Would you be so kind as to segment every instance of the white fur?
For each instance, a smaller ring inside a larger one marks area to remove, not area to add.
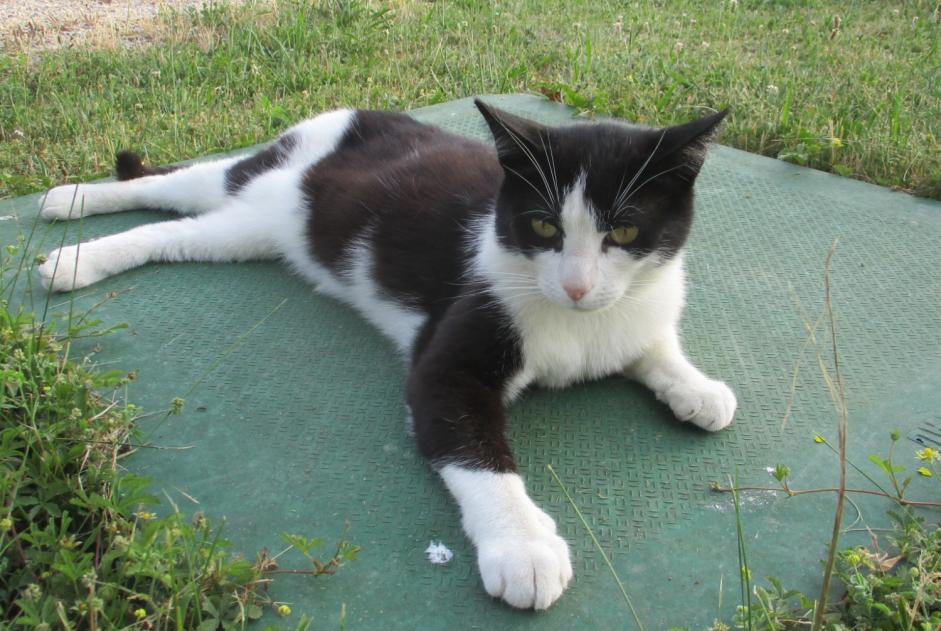
[[[123,182],[112,182],[58,186],[50,190],[39,201],[42,217],[48,220],[65,219],[144,208],[158,208],[171,209],[182,214],[199,214],[220,208],[226,202],[225,189],[225,171],[239,159],[229,158],[194,165],[173,173],[173,185],[168,185],[167,175],[148,176]]]
[[[626,374],[647,385],[661,401],[666,402],[679,420],[691,422],[708,431],[717,431],[727,426],[732,422],[737,405],[736,397],[730,388],[722,382],[710,379],[704,375],[688,361],[681,351],[678,339],[674,332],[654,342],[642,358],[627,369]]]
[[[680,349],[677,326],[685,300],[685,280],[682,254],[663,262],[656,252],[637,260],[619,248],[602,249],[603,234],[594,223],[584,192],[584,178],[579,179],[563,200],[561,218],[565,236],[562,252],[544,251],[531,258],[504,248],[498,241],[493,220],[482,222],[476,234],[475,272],[489,283],[510,314],[523,344],[523,367],[504,387],[504,401],[510,401],[531,383],[557,388],[622,372],[646,384],[669,406],[680,420],[692,422],[712,432],[730,424],[736,407],[735,396],[725,384],[709,379],[688,362]],[[588,290],[579,301],[573,301],[563,287],[574,282]]]
[[[521,477],[513,473],[499,473],[471,469],[451,464],[439,470],[442,478],[460,506],[464,530],[477,549],[479,570],[486,590],[490,595],[501,598],[514,607],[545,609],[561,596],[573,575],[567,543],[557,535],[554,520],[537,507],[527,495]]]

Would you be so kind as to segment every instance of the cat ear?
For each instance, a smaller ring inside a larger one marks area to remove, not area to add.
[[[504,164],[521,162],[529,164],[532,155],[541,155],[544,151],[544,146],[546,142],[547,130],[545,126],[498,109],[487,104],[479,99],[475,99],[474,103],[487,123],[495,140],[499,159]]]
[[[731,110],[727,108],[712,115],[687,123],[666,128],[661,130],[659,139],[655,142],[659,145],[655,151],[654,161],[659,164],[666,163],[672,163],[678,176],[691,183],[697,176],[705,159],[707,144],[713,137],[718,126]]]

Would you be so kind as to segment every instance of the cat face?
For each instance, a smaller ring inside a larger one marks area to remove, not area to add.
[[[512,270],[506,270],[502,282],[535,291],[553,303],[578,310],[595,311],[612,306],[643,285],[646,273],[677,255],[685,243],[693,217],[693,184],[703,162],[707,140],[727,111],[687,124],[660,130],[612,124],[596,124],[549,128],[477,103],[492,130],[505,176],[496,205],[496,232],[500,248],[513,259]]]

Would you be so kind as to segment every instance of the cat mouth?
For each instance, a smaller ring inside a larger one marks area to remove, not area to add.
[[[589,303],[579,300],[581,301],[570,301],[566,304],[561,305],[572,311],[585,314],[602,312],[612,307],[618,301],[610,301],[599,304],[593,302]]]

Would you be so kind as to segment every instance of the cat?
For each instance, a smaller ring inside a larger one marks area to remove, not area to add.
[[[567,543],[557,534],[555,522],[529,498],[504,436],[505,407],[531,384],[555,388],[619,373],[647,385],[680,419],[714,432],[731,424],[738,402],[729,386],[705,376],[684,357],[676,328],[685,300],[683,253],[693,217],[693,185],[704,160],[707,143],[728,109],[686,124],[657,129],[610,122],[548,127],[475,101],[493,136],[495,147],[443,131],[398,113],[346,109],[325,113],[297,124],[257,154],[179,167],[149,168],[133,152],[117,156],[117,182],[58,186],[41,199],[41,217],[52,220],[149,207],[174,211],[186,218],[152,224],[52,252],[38,270],[45,286],[53,291],[69,291],[148,262],[281,259],[322,292],[350,304],[394,343],[409,365],[406,393],[409,427],[421,452],[438,472],[460,508],[464,530],[476,548],[484,590],[518,608],[546,609],[562,595],[573,575]]]

